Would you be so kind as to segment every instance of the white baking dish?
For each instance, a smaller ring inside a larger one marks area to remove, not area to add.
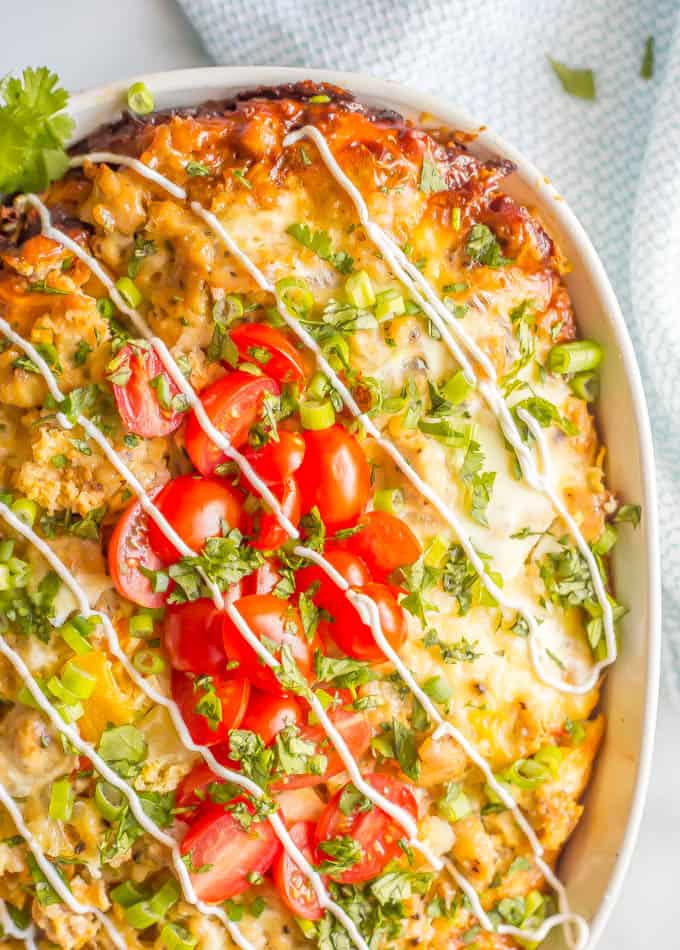
[[[608,450],[609,483],[626,500],[643,505],[643,520],[637,531],[625,526],[613,560],[618,597],[631,608],[622,625],[622,655],[608,677],[603,700],[609,728],[588,795],[585,815],[559,867],[574,909],[592,922],[591,950],[596,946],[619,892],[635,844],[649,776],[657,701],[660,645],[660,589],[653,451],[645,399],[633,350],[618,303],[591,242],[561,196],[544,176],[519,152],[448,103],[392,83],[350,73],[271,67],[226,68],[216,67],[162,73],[141,77],[153,92],[157,108],[196,104],[210,98],[222,98],[245,88],[310,79],[342,85],[368,104],[387,106],[415,118],[425,113],[451,128],[478,133],[473,152],[508,157],[518,168],[504,186],[513,195],[538,209],[574,268],[567,281],[582,334],[600,340],[605,349],[599,419]],[[122,108],[130,79],[74,96],[69,110],[77,122],[75,139],[116,118]],[[553,936],[547,945],[556,947],[562,938]]]

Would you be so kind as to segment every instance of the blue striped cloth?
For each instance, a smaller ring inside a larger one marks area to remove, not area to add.
[[[227,65],[290,65],[355,70],[399,81],[444,96],[509,139],[547,173],[576,212],[597,247],[617,291],[638,354],[652,417],[658,461],[664,580],[665,672],[668,687],[680,700],[680,387],[677,381],[680,370],[680,11],[678,0],[452,0],[345,0],[337,5],[315,0],[260,0],[252,5],[230,0],[178,0],[217,63]],[[547,55],[571,66],[591,67],[596,74],[597,100],[593,103],[565,95],[547,61]],[[646,40],[654,36],[656,65],[652,80],[639,77]]]

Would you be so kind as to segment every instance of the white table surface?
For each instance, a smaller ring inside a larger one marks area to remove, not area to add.
[[[7,38],[0,51],[0,74],[29,65],[48,65],[58,72],[65,86],[73,91],[145,72],[210,64],[202,46],[173,0],[8,0],[0,0],[0,14],[3,35]],[[680,875],[680,758],[679,751],[680,713],[671,711],[662,699],[652,780],[639,841],[624,888],[598,950],[641,950],[680,947],[680,898],[676,889]]]

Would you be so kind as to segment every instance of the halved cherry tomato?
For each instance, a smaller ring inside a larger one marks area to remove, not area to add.
[[[328,782],[330,779],[344,771],[346,767],[339,753],[331,743],[321,725],[308,725],[300,727],[300,739],[315,743],[319,753],[327,756],[327,766],[323,775],[305,774],[284,776],[272,783],[272,791],[280,791],[314,786]],[[329,717],[341,735],[354,759],[359,760],[369,748],[371,737],[371,727],[365,715],[359,711],[340,708],[334,711],[329,711]]]
[[[355,659],[373,661],[384,659],[384,655],[374,637],[370,626],[362,621],[355,607],[346,599],[336,607],[334,622],[327,627],[328,632],[336,644],[347,654]],[[377,604],[381,630],[392,647],[397,651],[405,641],[407,634],[407,623],[404,611],[387,585],[372,582],[356,589],[360,593],[370,597]]]
[[[267,594],[272,592],[282,578],[276,566],[276,562],[271,559],[267,559],[262,566],[244,580],[244,594]]]
[[[280,389],[279,384],[267,376],[257,376],[240,372],[231,372],[206,388],[200,394],[201,403],[214,426],[229,439],[232,445],[238,449],[246,442],[250,429],[259,420],[263,398],[268,394],[279,395]],[[201,427],[194,411],[188,417],[186,432],[186,449],[195,467],[205,476],[211,475],[217,466],[226,460],[224,454]]]
[[[262,447],[255,449],[246,449],[243,454],[251,463],[258,473],[265,481],[278,482],[295,472],[302,464],[305,452],[305,442],[301,433],[278,429],[278,441],[271,439]]]
[[[304,378],[304,365],[300,354],[293,344],[280,330],[262,323],[245,323],[230,330],[230,336],[238,351],[241,360],[256,364],[270,377],[281,383],[290,382],[302,382]]]
[[[211,770],[210,766],[205,762],[201,761],[182,779],[176,791],[175,800],[177,807],[185,808],[202,804],[207,801],[207,787],[213,783],[222,784],[223,780]]]
[[[226,742],[230,730],[238,728],[245,714],[250,694],[250,682],[242,676],[218,675],[208,677],[209,683],[205,683],[203,678],[173,670],[171,685],[172,697],[179,707],[183,718],[194,742],[208,746]],[[216,698],[207,710],[211,713],[216,712],[214,718],[197,711],[197,706],[202,703],[208,705],[214,692]]]
[[[337,424],[323,430],[304,432],[306,451],[298,476],[303,495],[303,513],[316,506],[327,528],[332,531],[348,527],[354,524],[362,514],[370,497],[370,469],[365,455],[357,439],[341,425]]]
[[[308,592],[313,585],[318,585],[316,592],[311,595],[314,603],[335,617],[338,606],[346,603],[346,595],[321,567],[313,564],[296,572],[296,591],[301,592]],[[368,568],[361,558],[350,552],[329,546],[324,552],[324,557],[351,587],[362,587],[372,581]]]
[[[288,907],[295,916],[308,920],[319,920],[324,916],[324,910],[319,903],[309,879],[298,867],[294,861],[283,848],[273,865],[273,878],[280,895]],[[315,824],[310,821],[300,821],[292,825],[289,830],[290,837],[312,866],[315,862],[313,847]]]
[[[324,852],[320,846],[323,842],[336,837],[348,835],[361,846],[363,855],[360,861],[346,871],[330,875],[333,880],[348,884],[362,882],[376,877],[390,861],[401,855],[399,840],[404,837],[404,830],[391,816],[375,805],[365,812],[358,809],[346,816],[339,805],[344,788],[335,794],[320,817],[315,831],[315,843],[319,857],[323,858]],[[392,803],[399,806],[415,819],[417,815],[417,804],[412,792],[407,785],[386,774],[375,773],[365,776],[366,781]]]
[[[273,742],[277,734],[287,725],[299,725],[303,720],[304,714],[300,704],[295,697],[287,694],[280,696],[276,696],[253,689],[251,693],[249,704],[240,728],[254,732],[259,735],[266,746]]]
[[[243,829],[227,806],[210,804],[203,807],[191,825],[181,845],[182,856],[191,855],[191,866],[197,870],[189,874],[198,899],[210,902],[219,902],[230,898],[246,890],[250,885],[250,877],[254,874],[264,874],[271,866],[279,851],[280,844],[269,821],[253,821],[247,830]],[[247,808],[251,815],[254,810],[250,802],[243,798],[238,798],[229,804]]]
[[[173,668],[181,671],[212,675],[226,672],[227,658],[222,639],[222,612],[218,610],[212,601],[204,598],[191,602],[168,605],[164,614],[163,627],[163,642]]]
[[[124,385],[113,384],[113,393],[122,421],[129,432],[148,438],[167,435],[178,428],[185,417],[185,413],[163,408],[159,401],[158,390],[150,384],[160,376],[164,378],[164,386],[170,400],[180,394],[180,390],[167,372],[163,363],[154,348],[144,343],[127,343],[115,357],[115,373],[128,377]]]
[[[289,603],[271,594],[245,596],[235,603],[235,607],[258,639],[265,638],[273,643],[286,645],[304,677],[311,676],[314,645],[308,641],[304,633],[298,610]],[[271,669],[261,660],[236,627],[226,613],[223,619],[223,640],[228,659],[239,663],[238,673],[259,689],[279,696],[284,691]],[[280,658],[280,651],[274,655]]]
[[[395,569],[415,562],[423,552],[418,540],[407,524],[399,518],[389,513],[377,510],[369,512],[362,517],[360,523],[362,529],[339,543],[341,547],[356,554],[364,560],[375,580],[384,582]]]
[[[142,573],[141,568],[151,571],[161,570],[165,565],[152,549],[149,542],[149,534],[150,520],[136,499],[127,508],[119,518],[110,540],[108,550],[108,563],[110,575],[119,594],[136,604],[146,607],[160,607],[164,604],[167,593],[154,593],[149,578]],[[158,491],[150,496],[155,501]]]
[[[267,511],[260,507],[247,517],[245,524],[245,533],[249,535],[252,546],[260,550],[274,550],[283,544],[290,537],[284,528],[279,522],[275,514]],[[297,479],[291,475],[281,483],[275,483],[268,486],[279,501],[282,511],[296,528],[300,521],[302,498]]]
[[[173,479],[164,486],[158,495],[155,503],[157,507],[184,542],[199,554],[209,538],[222,536],[225,523],[229,528],[241,528],[242,504],[243,497],[238,490],[223,481],[213,478],[185,475]],[[149,537],[152,548],[165,563],[173,563],[180,559],[181,554],[156,523],[150,520]]]

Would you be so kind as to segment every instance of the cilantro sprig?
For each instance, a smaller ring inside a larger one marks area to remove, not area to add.
[[[69,166],[65,147],[74,127],[73,119],[62,112],[68,101],[68,92],[59,86],[59,77],[46,67],[24,69],[21,79],[9,75],[0,82],[0,95],[5,102],[0,108],[0,192],[9,193],[20,191],[42,191],[55,179],[63,175]]]

